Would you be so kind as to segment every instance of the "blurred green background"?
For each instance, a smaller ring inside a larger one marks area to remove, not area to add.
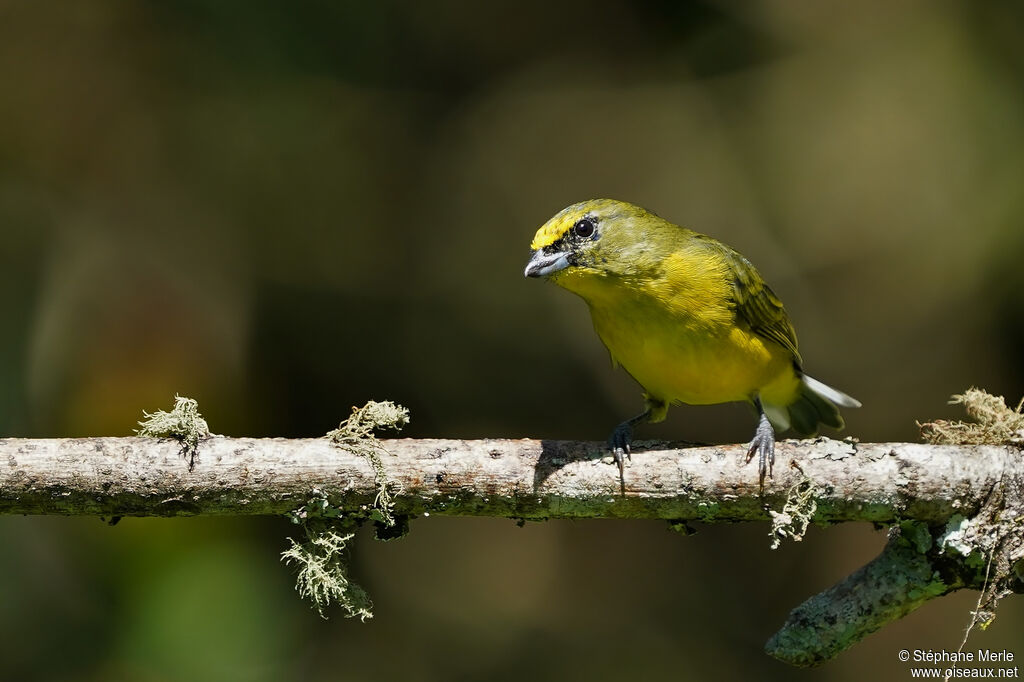
[[[176,392],[197,398],[215,433],[316,437],[369,398],[396,400],[412,409],[412,437],[527,437],[600,439],[641,404],[638,387],[611,366],[579,299],[521,275],[534,229],[567,203],[602,196],[626,199],[731,244],[754,261],[790,309],[809,373],[862,399],[865,408],[847,412],[848,433],[866,441],[917,439],[915,420],[958,414],[945,399],[974,383],[1016,401],[1024,391],[1024,87],[1023,5],[1013,2],[561,2],[143,2],[108,0],[82,3],[0,2],[0,300],[6,315],[0,342],[0,434],[16,436],[128,435],[144,409],[169,408]],[[551,522],[518,527],[508,520],[433,518],[415,521],[408,538],[385,544],[360,536],[352,571],[376,601],[373,621],[321,620],[292,592],[292,574],[276,558],[296,529],[282,519],[125,519],[113,529],[94,519],[0,517],[0,646],[5,680],[568,679],[909,679],[899,648],[956,648],[977,593],[963,593],[934,602],[814,672],[789,669],[760,652],[789,609],[876,555],[885,534],[864,524],[812,530],[804,542],[768,551],[767,525],[713,526],[684,539],[657,522]],[[743,405],[673,409],[667,422],[638,436],[735,443],[750,438],[754,420]],[[1024,604],[1011,596],[991,629],[974,633],[970,647],[1021,649]]]

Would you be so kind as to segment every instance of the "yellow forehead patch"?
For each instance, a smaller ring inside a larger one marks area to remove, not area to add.
[[[535,250],[543,248],[552,244],[560,239],[576,221],[568,219],[560,214],[551,219],[540,228],[535,235],[531,243],[531,249]]]
[[[608,199],[596,199],[578,203],[567,207],[548,220],[536,233],[531,244],[531,249],[536,250],[549,246],[559,240],[580,219],[588,214],[602,214],[610,212],[618,212],[613,209],[624,207],[630,207],[630,205],[619,201]]]

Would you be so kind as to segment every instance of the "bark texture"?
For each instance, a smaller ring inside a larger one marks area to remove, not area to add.
[[[640,440],[625,470],[625,495],[621,492],[616,468],[608,463],[604,443],[541,440],[382,439],[382,466],[395,491],[394,512],[541,518],[609,517],[715,521],[766,520],[770,509],[781,509],[788,489],[806,478],[815,484],[816,522],[914,520],[941,522],[956,514],[970,516],[981,507],[1001,478],[1024,478],[1024,460],[1015,448],[996,446],[951,446],[898,443],[864,444],[824,439],[779,442],[775,472],[760,496],[755,466],[744,466],[745,445],[686,447]],[[373,504],[379,486],[369,459],[320,439],[257,439],[214,436],[199,442],[194,470],[190,471],[177,440],[144,438],[0,439],[0,513],[165,516],[209,514],[284,514],[304,503],[315,487],[337,508],[354,510]]]

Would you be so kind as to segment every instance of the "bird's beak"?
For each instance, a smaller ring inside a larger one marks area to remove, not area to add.
[[[547,276],[568,267],[570,263],[567,254],[563,252],[547,254],[541,249],[537,249],[532,255],[524,271],[524,276],[529,277],[536,277]]]

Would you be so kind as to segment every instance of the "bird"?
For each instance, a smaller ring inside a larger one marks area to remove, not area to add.
[[[624,460],[630,459],[634,426],[664,421],[669,406],[682,403],[695,405],[741,402],[752,403],[758,418],[755,434],[747,447],[746,464],[757,454],[761,491],[774,466],[776,434],[791,428],[802,437],[815,434],[821,424],[838,429],[845,425],[839,409],[861,407],[858,400],[804,373],[796,333],[783,304],[748,259],[720,241],[672,223],[637,205],[612,199],[595,199],[569,205],[539,227],[530,245],[532,252],[523,275],[532,278],[544,278],[584,299],[590,310],[594,329],[609,352],[614,366],[622,366],[643,389],[644,411],[616,426],[608,440],[624,488]]]

